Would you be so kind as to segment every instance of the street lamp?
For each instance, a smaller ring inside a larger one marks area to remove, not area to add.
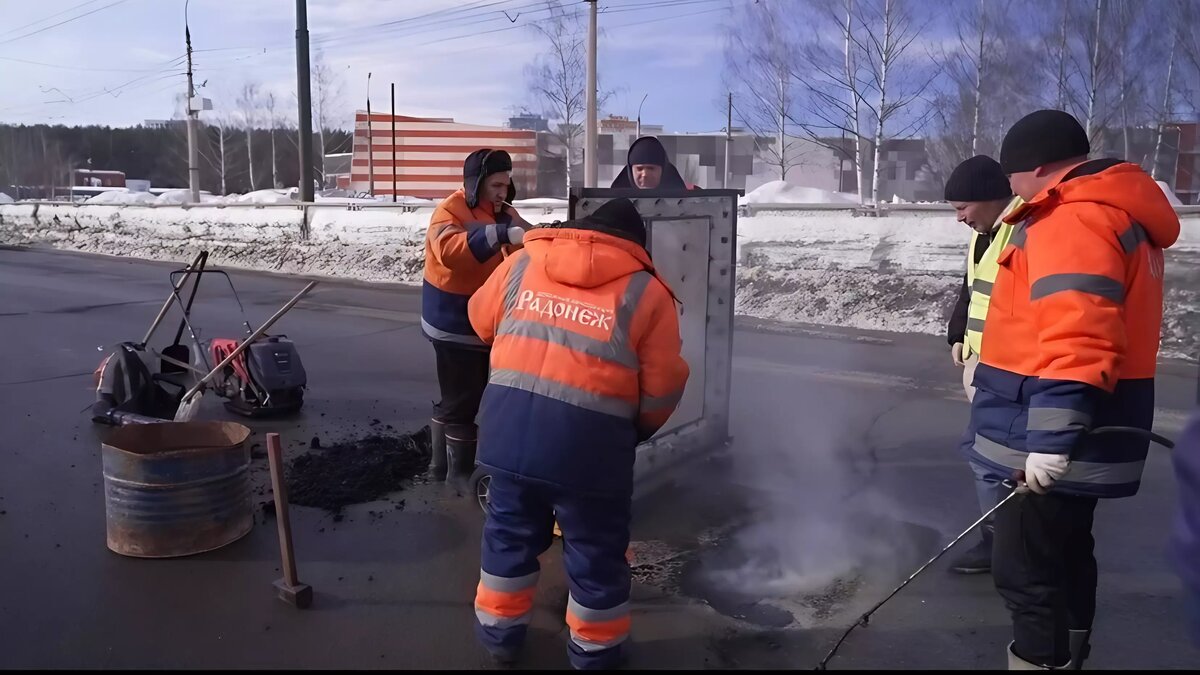
[[[637,116],[637,129],[636,133],[637,137],[641,138],[641,114],[642,106],[648,96],[648,93],[643,96],[643,98],[639,106]]]

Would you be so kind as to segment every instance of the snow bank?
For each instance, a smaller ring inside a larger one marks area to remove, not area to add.
[[[859,197],[855,194],[834,192],[817,188],[797,186],[789,184],[785,181],[777,180],[762,185],[740,198],[739,203],[744,204],[844,204],[855,205],[859,204]]]
[[[146,192],[132,192],[125,189],[118,188],[113,190],[102,192],[87,199],[84,203],[96,205],[126,205],[149,204],[155,203],[156,198],[153,194]]]
[[[969,231],[947,211],[897,211],[884,218],[856,217],[844,211],[772,211],[739,220],[736,311],[740,314],[769,319],[892,331],[943,334],[965,268]],[[1200,213],[1182,217],[1183,229],[1179,243],[1167,251],[1163,337],[1164,355],[1195,359],[1200,352]]]
[[[179,205],[190,203],[190,190],[186,189],[174,189],[172,190],[167,190],[159,194],[153,203],[157,205]],[[200,203],[223,203],[224,199],[206,192],[201,192],[200,197]]]
[[[14,199],[6,193],[0,192],[0,204],[11,204],[16,203]]]
[[[739,219],[736,312],[759,318],[893,331],[942,334],[963,274],[969,231],[947,210],[911,208],[882,217],[855,217],[849,209],[770,210]],[[368,204],[328,205],[306,208],[292,201],[290,205],[201,205],[188,207],[19,203],[0,206],[0,244],[47,244],[58,248],[171,261],[188,260],[198,249],[210,250],[216,264],[280,272],[357,278],[368,281],[419,283],[422,274],[424,237],[433,208]],[[1167,252],[1165,313],[1163,331],[1164,354],[1194,358],[1200,353],[1200,214],[1184,215],[1181,241]],[[546,205],[541,209],[527,207],[523,215],[533,223],[566,219],[566,211]]]
[[[226,203],[247,204],[279,204],[296,203],[284,190],[265,189],[247,193],[242,195],[231,195],[225,199]]]

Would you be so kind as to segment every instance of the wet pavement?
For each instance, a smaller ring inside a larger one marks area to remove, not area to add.
[[[172,560],[129,559],[107,551],[99,448],[106,431],[87,418],[100,347],[140,337],[167,293],[167,265],[44,251],[0,250],[0,400],[6,424],[0,448],[0,667],[261,668],[489,668],[470,627],[482,516],[474,503],[417,479],[375,501],[334,510],[295,506],[291,515],[301,579],[317,591],[312,609],[300,612],[276,600],[271,583],[280,576],[274,517],[260,508],[250,535],[216,552]],[[942,339],[745,322],[734,338],[733,441],[728,449],[697,456],[672,470],[671,480],[635,503],[634,666],[649,668],[811,668],[847,626],[979,516],[969,470],[955,450],[967,410]],[[253,421],[255,504],[270,500],[263,446],[265,432],[281,432],[288,460],[309,452],[315,435],[323,447],[381,432],[414,433],[423,427],[437,390],[431,349],[419,333],[419,293],[410,287],[326,281],[276,326],[297,343],[311,383],[303,410],[292,418]],[[1179,668],[1200,666],[1200,654],[1185,639],[1179,585],[1163,557],[1175,492],[1167,456],[1153,451],[1141,496],[1101,505],[1096,528],[1101,575],[1097,635],[1089,668]],[[948,575],[944,560],[921,576],[850,637],[830,668],[1001,668],[1009,632],[1006,612],[987,576]],[[523,667],[564,668],[566,582],[557,545],[546,555]],[[258,324],[303,285],[295,278],[237,272],[234,278],[252,322]],[[1195,366],[1170,363],[1159,383],[1159,430],[1174,436],[1195,390]],[[203,290],[194,315],[206,337],[240,335],[235,302]],[[240,420],[206,397],[204,418]],[[171,340],[175,325],[169,320],[159,339]]]

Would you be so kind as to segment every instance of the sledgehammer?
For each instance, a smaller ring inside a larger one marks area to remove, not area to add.
[[[274,582],[279,598],[300,609],[308,608],[311,604],[313,594],[311,586],[301,583],[298,578],[293,549],[286,486],[284,479],[280,438],[279,433],[268,433],[267,438],[267,446],[281,553],[283,577]]]

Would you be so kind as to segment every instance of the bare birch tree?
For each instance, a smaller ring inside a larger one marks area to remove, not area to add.
[[[326,139],[327,132],[340,127],[337,117],[342,109],[345,81],[340,71],[335,71],[328,63],[323,52],[319,51],[314,55],[312,71],[312,111],[319,151],[318,155],[320,184],[324,186],[325,180],[324,158],[328,150]]]
[[[916,53],[911,48],[920,33],[914,6],[907,0],[882,0],[881,4],[862,2],[864,30],[860,46],[865,59],[873,96],[862,101],[874,119],[874,148],[872,185],[870,199],[877,202],[883,168],[882,155],[885,141],[891,138],[903,137],[922,127],[928,118],[928,110],[915,110],[913,104],[919,102],[934,79],[935,74],[932,69],[919,67]]]
[[[239,116],[245,133],[250,191],[256,190],[257,185],[255,180],[253,151],[253,135],[260,122],[262,100],[259,84],[252,82],[245,82],[237,101]]]
[[[208,162],[217,175],[220,193],[222,195],[228,194],[229,180],[234,177],[233,146],[240,125],[234,114],[228,111],[206,113],[206,122],[207,150],[202,144],[200,153]]]
[[[586,29],[581,19],[582,14],[578,9],[566,10],[555,0],[547,0],[549,18],[530,25],[546,43],[546,50],[524,69],[527,88],[537,100],[530,106],[542,111],[543,116],[550,122],[550,135],[564,148],[566,171],[566,190],[568,195],[571,187],[571,168],[580,154],[577,149],[585,129],[586,99],[586,58],[585,47]]]
[[[1057,24],[1052,24],[1052,33],[1046,41],[1054,43],[1055,89],[1055,107],[1073,114],[1084,127],[1095,151],[1102,152],[1107,128],[1120,114],[1120,106],[1113,101],[1120,96],[1118,78],[1119,51],[1114,44],[1112,12],[1113,0],[1059,0],[1059,4],[1050,10],[1059,12]]]
[[[800,118],[789,120],[816,143],[831,148],[841,159],[850,161],[856,180],[860,203],[866,203],[868,198],[862,168],[870,141],[864,127],[864,97],[868,87],[862,67],[858,5],[862,0],[810,0],[803,9],[811,30],[804,37],[798,69],[792,76],[802,85],[803,95]],[[834,138],[835,134],[849,139],[851,148]]]
[[[803,163],[805,157],[788,132],[790,120],[797,116],[796,76],[800,47],[789,18],[794,15],[785,4],[772,0],[764,0],[758,3],[740,8],[728,23],[725,38],[725,79],[728,89],[734,93],[733,116],[757,138],[771,138],[775,143],[762,143],[758,149],[760,156],[770,165],[777,168],[779,180],[786,180],[788,170]]]
[[[1016,0],[960,0],[944,6],[952,16],[955,41],[932,55],[943,72],[933,106],[935,129],[928,140],[927,149],[934,174],[944,180],[958,163],[971,156],[982,154],[996,157],[1008,125],[1039,105],[1041,78],[1033,61],[1042,56],[1029,48],[1025,38],[1004,29],[1007,18],[1017,11]]]
[[[263,105],[270,133],[271,161],[271,187],[276,189],[281,186],[278,180],[277,167],[276,131],[280,124],[280,120],[277,114],[277,100],[274,92],[268,92],[263,99]]]

